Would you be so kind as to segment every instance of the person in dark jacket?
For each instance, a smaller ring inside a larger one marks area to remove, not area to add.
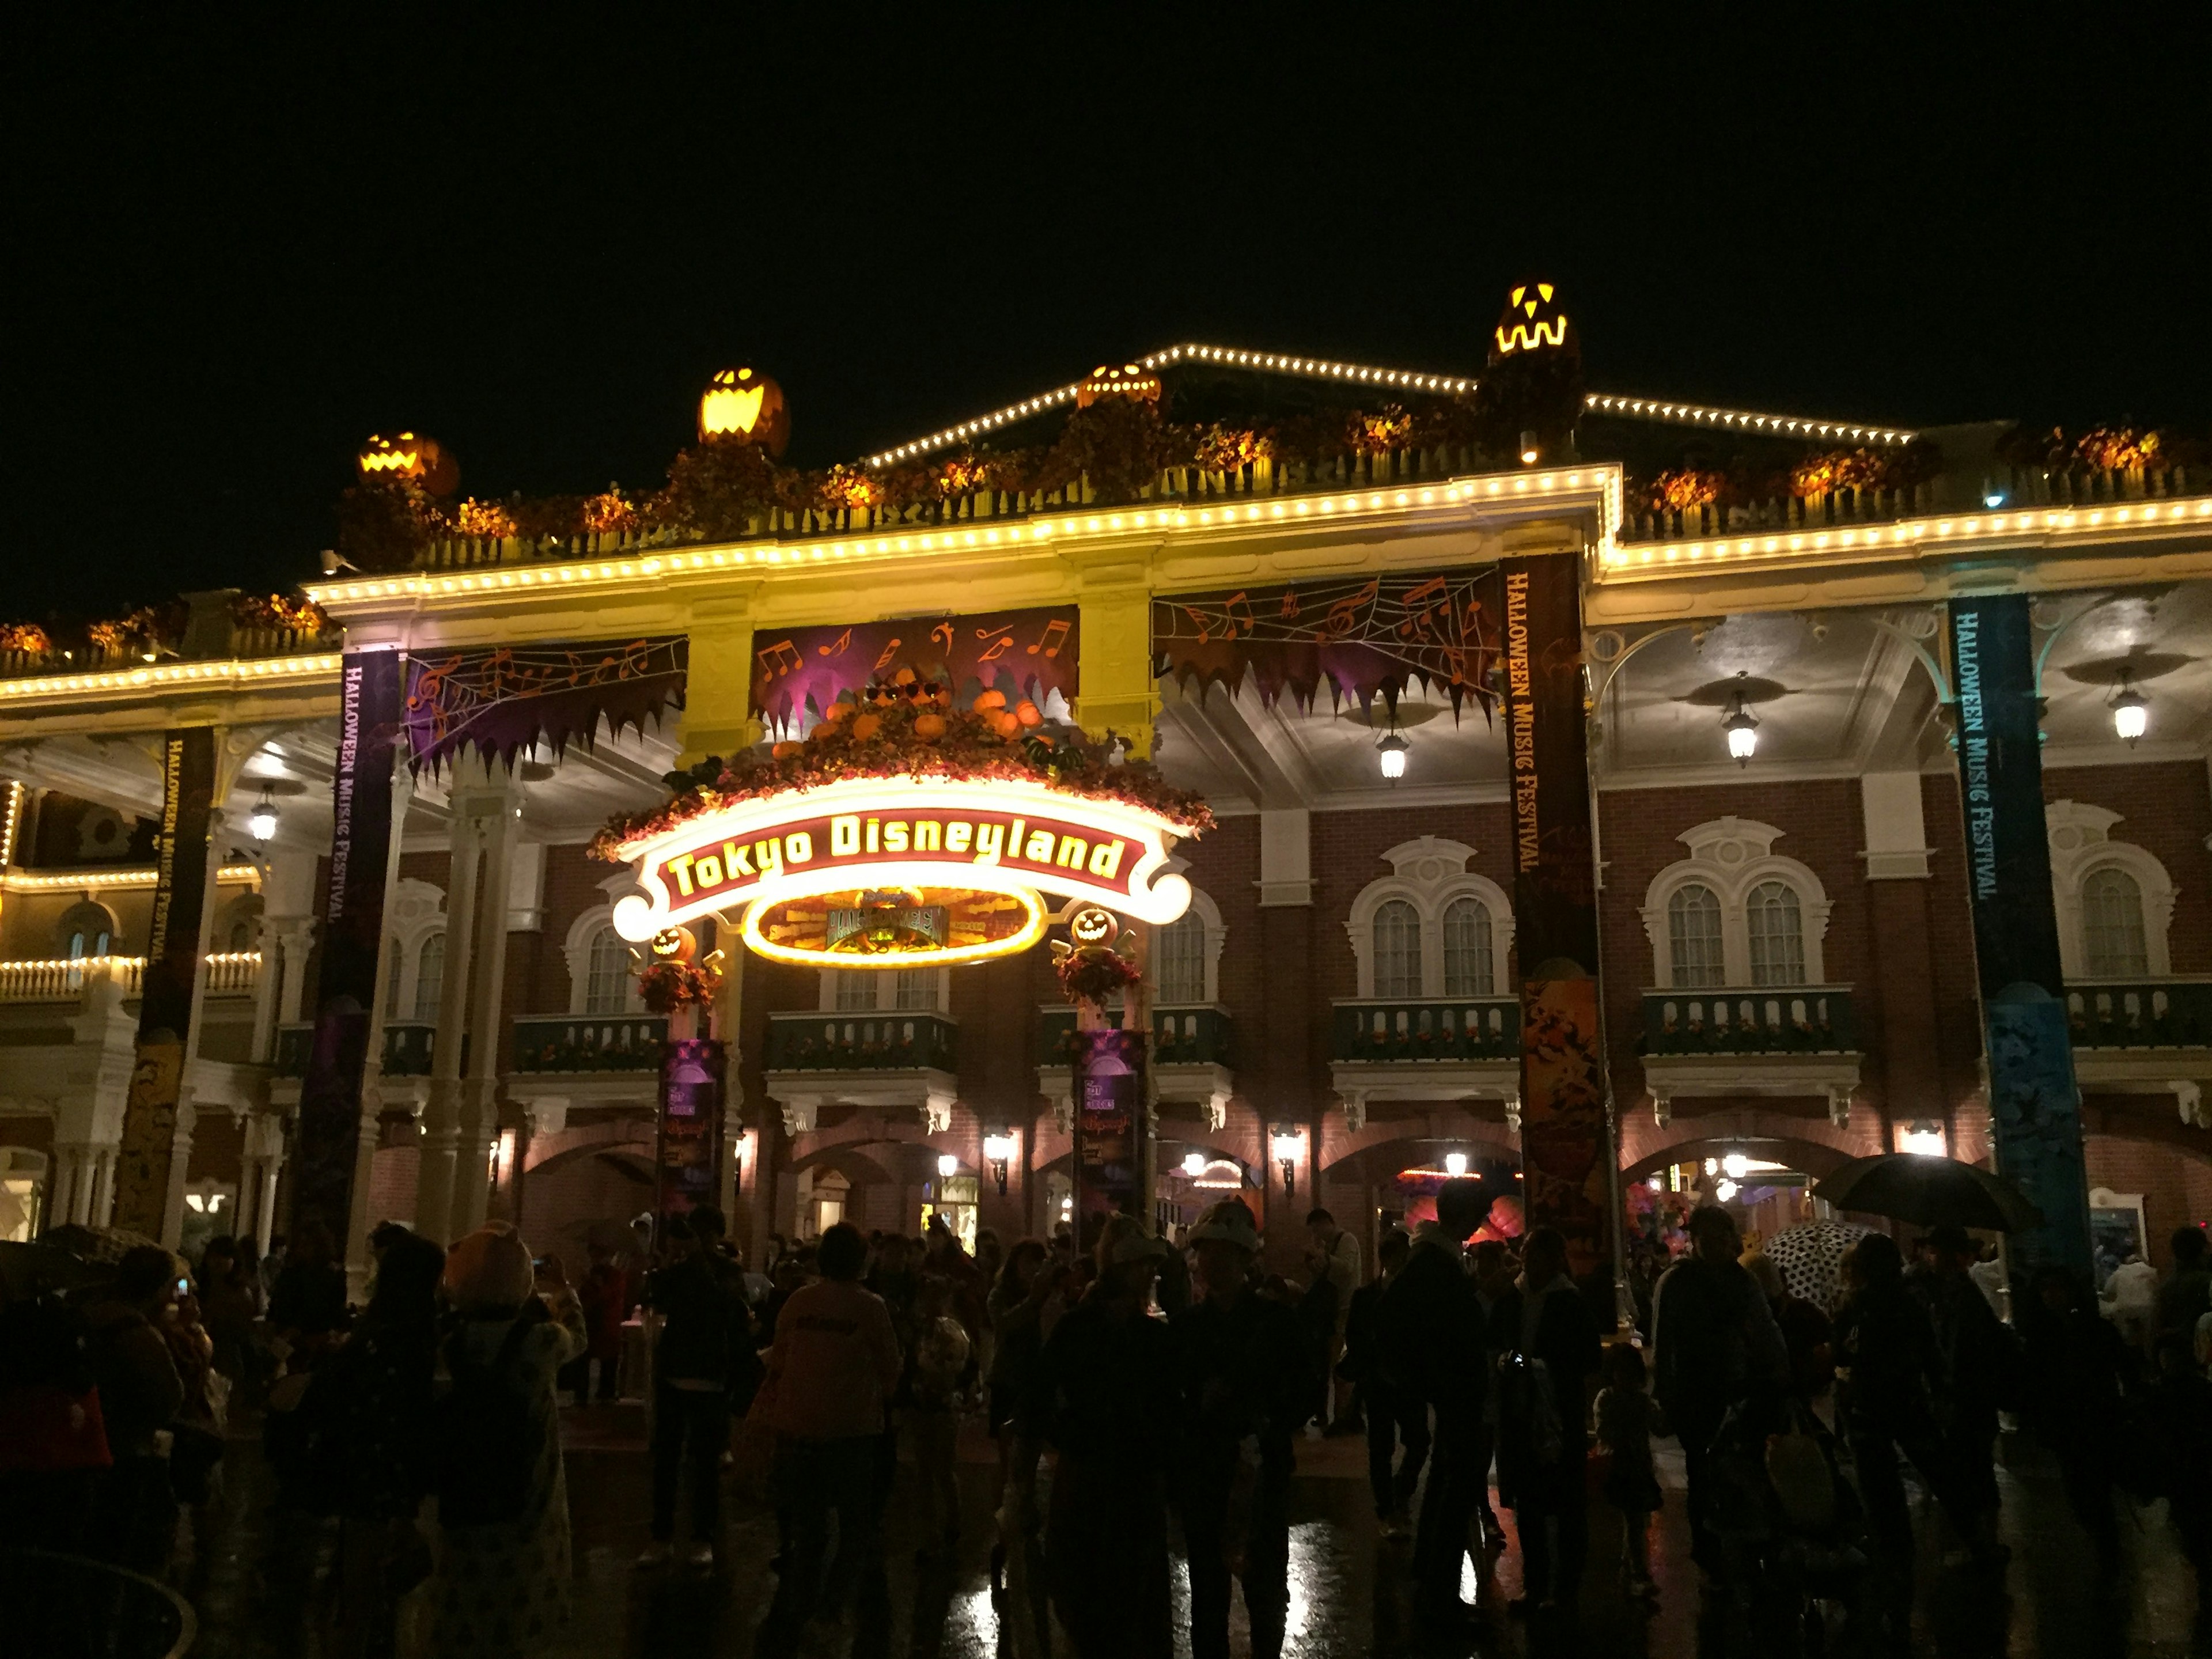
[[[1693,1559],[1710,1574],[1721,1574],[1724,1563],[1711,1513],[1717,1492],[1712,1442],[1729,1411],[1760,1387],[1786,1388],[1789,1379],[1788,1352],[1765,1295],[1740,1261],[1741,1242],[1734,1218],[1717,1206],[1693,1211],[1687,1223],[1692,1250],[1662,1275],[1654,1296],[1655,1395],[1684,1453]]]
[[[1254,1659],[1277,1659],[1283,1649],[1288,1607],[1288,1487],[1294,1466],[1293,1436],[1310,1414],[1316,1354],[1297,1313],[1255,1293],[1249,1273],[1261,1243],[1250,1211],[1232,1198],[1214,1206],[1190,1232],[1200,1298],[1173,1322],[1181,1402],[1177,1493],[1189,1559],[1193,1659],[1227,1659],[1232,1558],[1238,1558]],[[1252,1482],[1242,1537],[1232,1528],[1232,1497],[1244,1477]],[[1243,1470],[1248,1444],[1256,1452],[1257,1468]]]
[[[270,1294],[266,1320],[270,1332],[293,1350],[287,1364],[292,1372],[310,1369],[342,1334],[347,1317],[347,1286],[344,1271],[336,1260],[336,1249],[328,1227],[311,1218],[298,1228]]]
[[[1385,1234],[1377,1249],[1377,1277],[1354,1291],[1346,1325],[1344,1357],[1338,1373],[1358,1387],[1365,1418],[1370,1488],[1380,1529],[1385,1538],[1398,1539],[1411,1535],[1409,1503],[1431,1447],[1426,1407],[1417,1402],[1409,1407],[1400,1401],[1382,1369],[1380,1352],[1382,1304],[1389,1285],[1407,1258],[1411,1239],[1395,1228]],[[1393,1471],[1400,1445],[1405,1449],[1402,1462]]]
[[[1482,1480],[1476,1461],[1486,1388],[1484,1321],[1473,1282],[1464,1270],[1459,1242],[1480,1219],[1445,1211],[1465,1182],[1449,1182],[1439,1195],[1440,1222],[1423,1224],[1382,1303],[1379,1350],[1382,1371],[1402,1410],[1433,1413],[1434,1430],[1427,1483],[1416,1531],[1413,1565],[1415,1618],[1433,1634],[1448,1635],[1468,1617],[1458,1592]]]
[[[1556,1229],[1539,1226],[1525,1240],[1522,1279],[1492,1311],[1510,1343],[1501,1376],[1499,1448],[1501,1487],[1516,1510],[1522,1559],[1523,1596],[1511,1606],[1520,1613],[1572,1613],[1588,1553],[1586,1463],[1589,1441],[1588,1382],[1601,1361],[1599,1331],[1587,1300],[1569,1273],[1565,1239]]]
[[[87,1309],[88,1352],[113,1462],[100,1482],[92,1534],[96,1553],[137,1571],[158,1574],[166,1565],[174,1535],[177,1508],[166,1461],[158,1454],[156,1436],[169,1425],[185,1400],[185,1389],[162,1331],[173,1316],[179,1282],[175,1257],[158,1246],[139,1246],[123,1255],[108,1290]]]
[[[2017,1342],[1970,1277],[1969,1270],[1978,1258],[1978,1246],[1960,1226],[1938,1226],[1921,1241],[1929,1269],[1915,1286],[1929,1315],[1939,1361],[1933,1401],[1963,1498],[1975,1505],[1979,1525],[1990,1534],[1978,1543],[1984,1554],[2002,1553],[1993,1535],[2000,1501],[1994,1466],[1999,1411],[2015,1403],[2021,1363]]]
[[[720,1458],[728,1443],[729,1390],[734,1361],[754,1353],[739,1271],[714,1249],[725,1230],[720,1210],[701,1206],[685,1215],[669,1217],[663,1235],[670,1264],[650,1275],[646,1300],[665,1320],[655,1352],[652,1544],[638,1560],[641,1568],[665,1565],[672,1554],[678,1474],[688,1461],[691,1477],[692,1566],[710,1567],[720,1559]]]
[[[1849,1292],[1836,1322],[1839,1425],[1850,1448],[1870,1529],[1887,1553],[1899,1585],[1910,1585],[1913,1556],[1912,1527],[1897,1462],[1900,1450],[1911,1462],[1951,1516],[1955,1528],[1984,1555],[1994,1548],[1990,1529],[1981,1522],[1978,1505],[1965,1493],[1935,1414],[1935,1390],[1942,1364],[1933,1328],[1905,1280],[1902,1253],[1887,1234],[1869,1234],[1853,1246],[1844,1268]]]
[[[2039,1435],[2057,1457],[2069,1507],[2091,1539],[2100,1571],[2110,1575],[2121,1565],[2121,1541],[2113,1492],[2121,1449],[2122,1419],[2133,1358],[2115,1324],[2101,1316],[2086,1286],[2064,1267],[2052,1263],[2036,1272],[2033,1296],[2020,1310],[2020,1324],[2027,1347],[2029,1407]]]

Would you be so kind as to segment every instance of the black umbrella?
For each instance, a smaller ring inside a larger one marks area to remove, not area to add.
[[[1838,1209],[1883,1216],[1926,1227],[1946,1224],[2004,1232],[2027,1231],[2042,1224],[2042,1212],[2008,1180],[1956,1159],[1926,1154],[1893,1153],[1851,1159],[1814,1186],[1813,1194]]]

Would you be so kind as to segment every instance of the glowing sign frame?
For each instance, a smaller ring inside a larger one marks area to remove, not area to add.
[[[748,912],[741,927],[754,949],[762,947],[754,910],[777,902],[857,888],[965,887],[1025,896],[1047,891],[1160,925],[1180,918],[1191,902],[1189,882],[1165,868],[1174,841],[1188,832],[1154,811],[1125,802],[1079,795],[1018,781],[908,775],[859,779],[740,801],[622,847],[641,890],[616,902],[611,921],[621,937],[640,943],[701,915]],[[956,959],[951,952],[915,952],[830,960],[817,952],[802,954],[818,965],[891,969]],[[958,961],[1012,952],[1034,945],[1038,930],[1028,927],[1008,939],[962,951]]]
[[[1026,912],[1022,927],[1006,938],[969,945],[951,945],[938,949],[863,955],[797,948],[768,939],[762,930],[767,912],[787,901],[811,896],[795,889],[757,900],[746,907],[739,925],[740,936],[751,951],[769,959],[808,967],[847,969],[895,969],[956,965],[1018,952],[1029,949],[1042,938],[1048,924],[1044,905],[1036,892],[1019,888],[970,884],[985,890],[1001,892],[1022,903]],[[860,885],[841,877],[835,890]]]

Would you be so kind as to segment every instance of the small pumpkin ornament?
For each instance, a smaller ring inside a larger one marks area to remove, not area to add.
[[[994,690],[988,689],[980,692],[975,699],[972,706],[979,714],[1004,709],[1006,705],[1006,699],[1003,692]]]
[[[653,961],[688,964],[696,958],[697,952],[697,939],[687,927],[677,927],[664,930],[653,937],[649,947]]]
[[[855,712],[854,705],[847,702],[840,701],[832,703],[825,712],[823,718],[824,723],[834,726],[841,724],[852,717]]]
[[[1000,738],[1012,739],[1021,731],[1021,723],[1018,716],[1011,711],[1001,709],[994,712],[988,717],[993,729]]]
[[[789,411],[781,387],[773,379],[746,367],[717,372],[700,399],[698,428],[702,441],[718,439],[757,445],[780,459],[788,444]]]
[[[855,717],[852,724],[852,736],[857,740],[864,741],[874,738],[881,731],[884,718],[879,714],[872,713]]]
[[[1042,726],[1044,718],[1041,711],[1032,701],[1024,699],[1014,707],[1012,712],[1021,726],[1032,728]]]
[[[947,732],[947,722],[942,715],[931,713],[918,714],[915,720],[913,728],[915,737],[921,741],[933,743],[942,739]]]
[[[771,757],[780,760],[793,757],[804,753],[805,744],[798,741],[781,741],[774,744],[771,748]]]
[[[357,457],[357,465],[363,478],[411,482],[437,497],[450,495],[459,485],[458,461],[434,439],[404,431],[392,436],[370,435]]]
[[[1079,946],[1105,945],[1111,941],[1118,927],[1118,920],[1112,913],[1098,906],[1085,906],[1072,915],[1068,924],[1070,937]]]

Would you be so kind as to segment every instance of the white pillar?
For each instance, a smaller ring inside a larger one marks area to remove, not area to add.
[[[457,1184],[456,1159],[461,1129],[462,1082],[461,1066],[482,854],[480,822],[461,813],[459,792],[456,788],[452,827],[443,977],[428,1099],[425,1112],[416,1212],[416,1230],[436,1243],[448,1243]]]
[[[56,1143],[51,1147],[52,1158],[46,1214],[48,1227],[77,1221],[75,1206],[80,1188],[83,1149],[76,1145]]]
[[[449,1237],[459,1238],[483,1225],[486,1218],[490,1185],[489,1152],[496,1133],[497,1097],[504,1033],[501,1019],[509,901],[509,878],[519,826],[520,792],[511,777],[501,777],[468,805],[480,825],[483,854],[477,887],[474,945],[469,973],[468,1029],[472,1035],[466,1082],[463,1091],[459,1140],[455,1157],[455,1181]]]
[[[118,1147],[112,1144],[94,1148],[94,1166],[91,1200],[86,1219],[88,1225],[104,1227],[111,1224]]]

